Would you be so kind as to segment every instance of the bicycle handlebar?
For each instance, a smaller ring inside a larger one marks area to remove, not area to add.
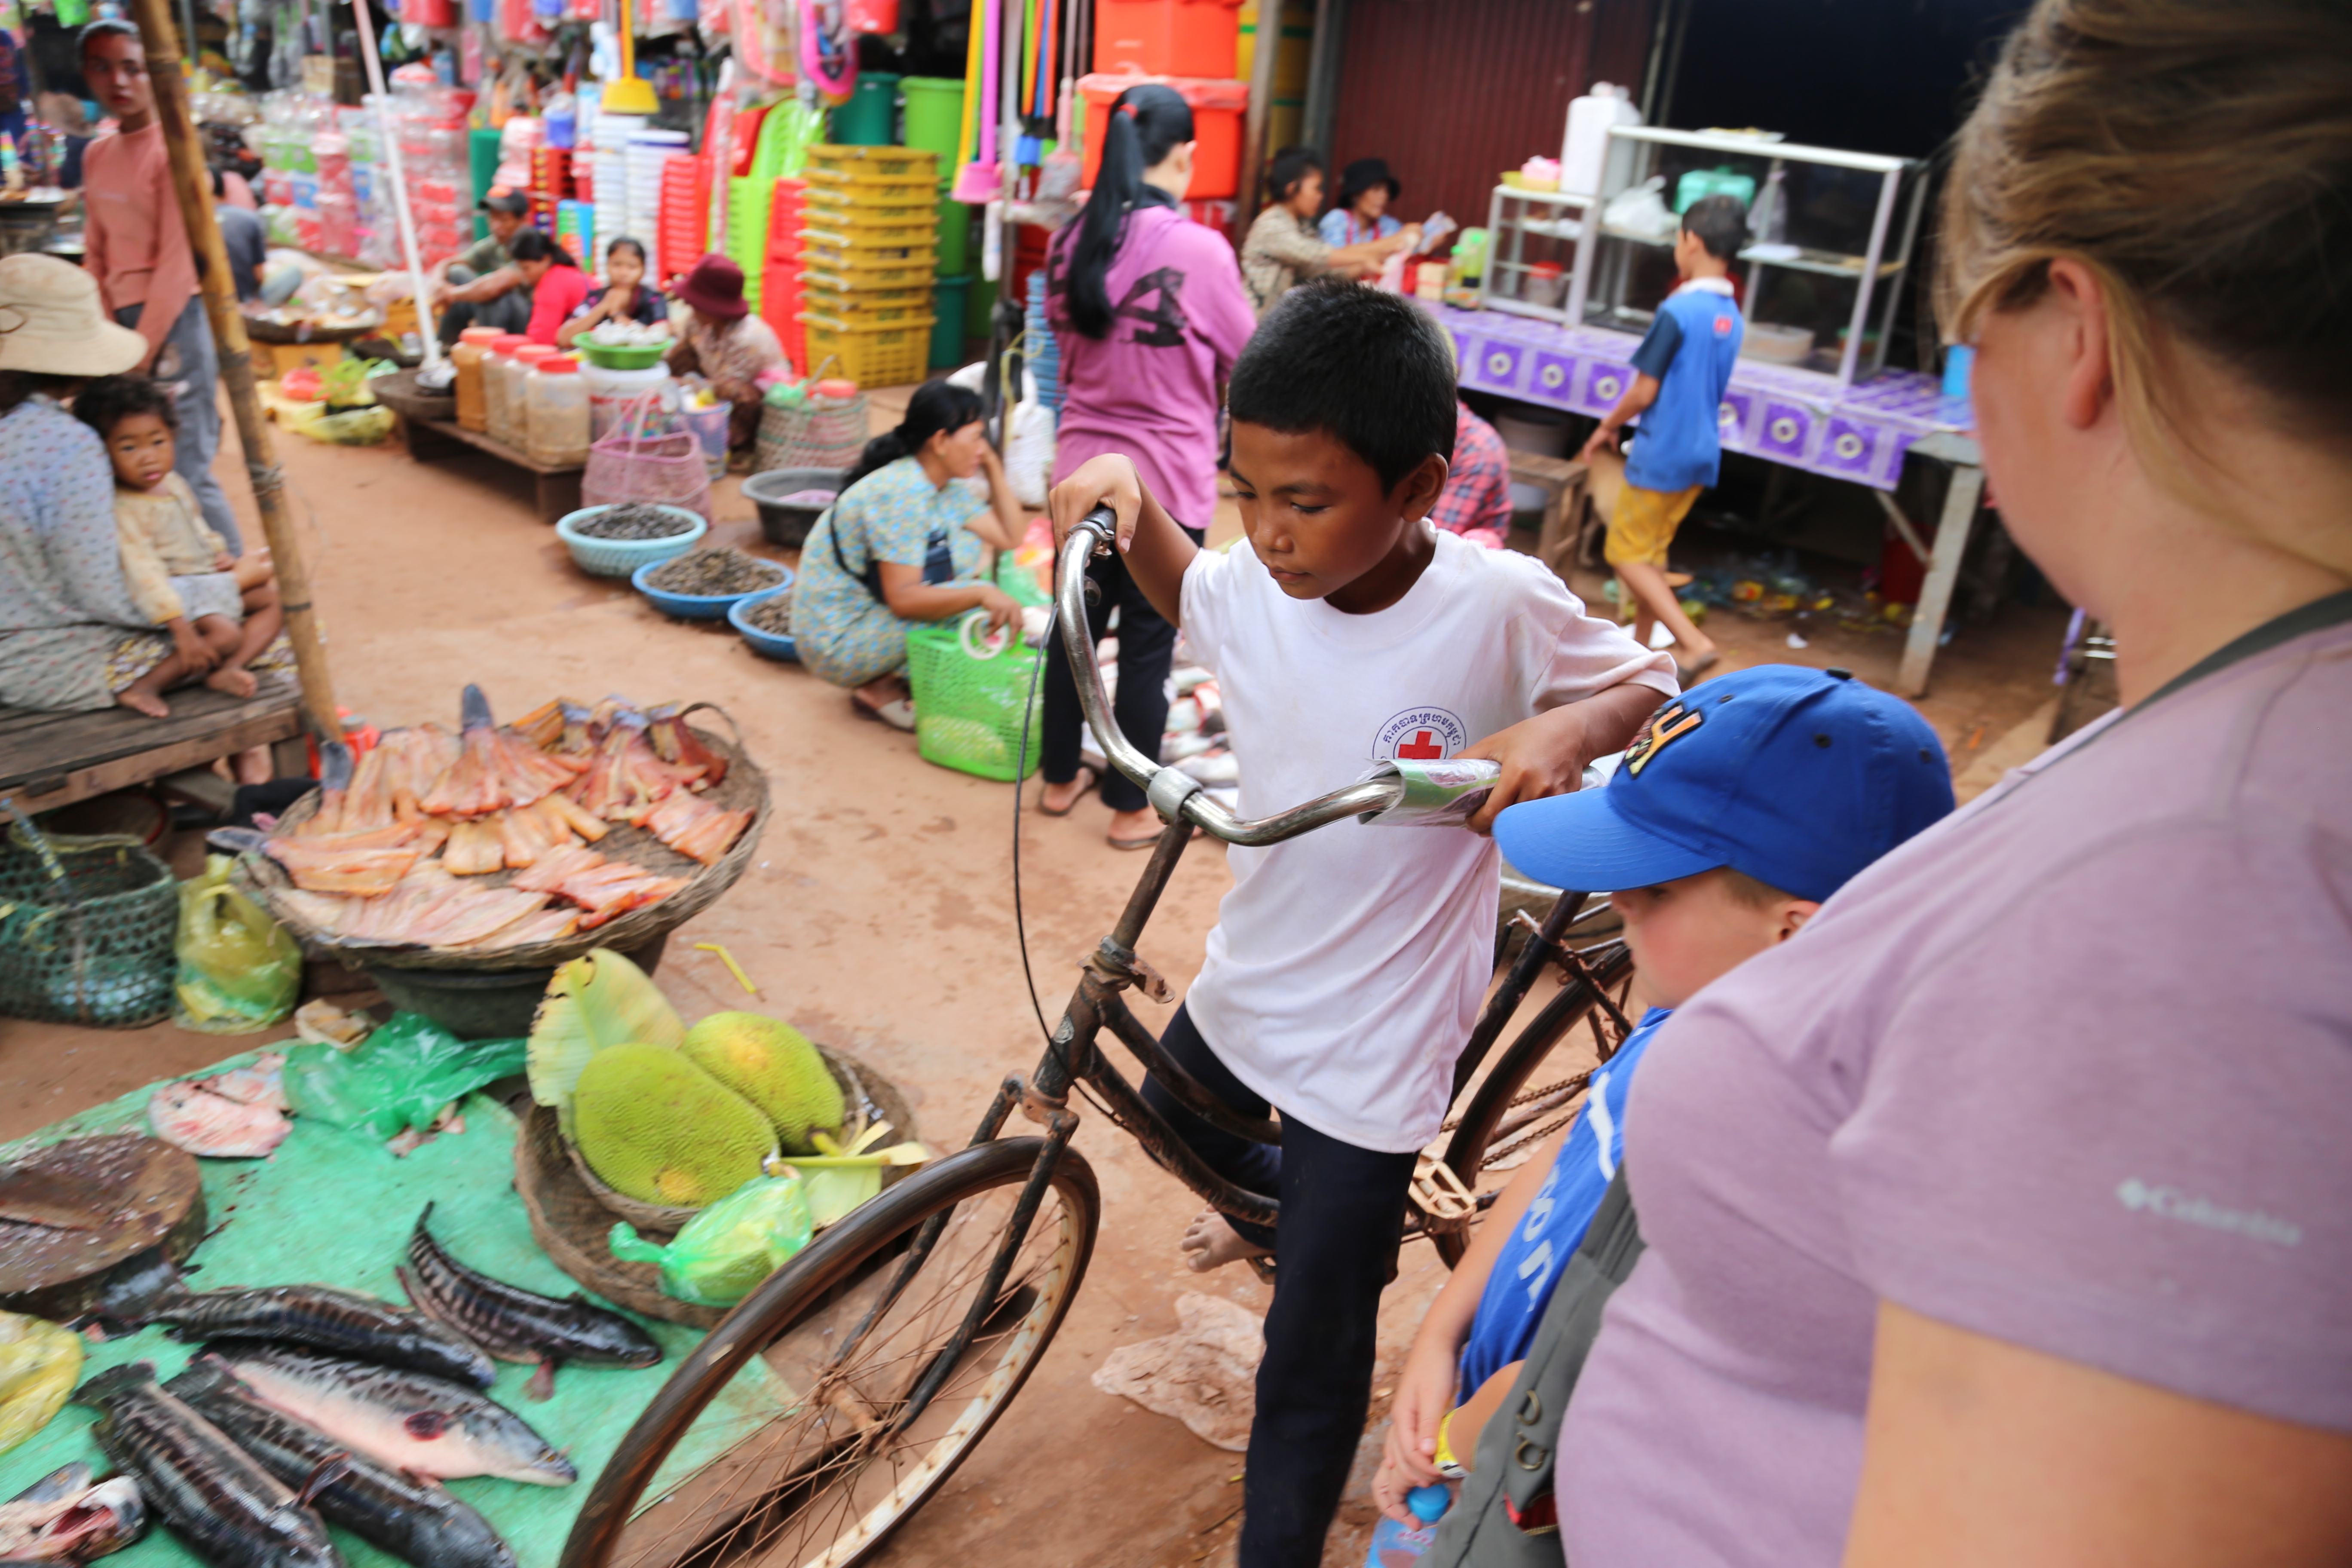
[[[1353,783],[1285,811],[1256,819],[1243,819],[1204,795],[1200,782],[1176,769],[1160,765],[1129,743],[1112,718],[1086,614],[1087,567],[1093,554],[1113,549],[1116,518],[1109,507],[1098,507],[1074,527],[1062,545],[1056,574],[1056,612],[1083,710],[1111,765],[1144,789],[1159,814],[1171,821],[1180,816],[1224,842],[1250,847],[1269,846],[1341,819],[1390,810],[1402,802],[1408,784],[1400,777]]]

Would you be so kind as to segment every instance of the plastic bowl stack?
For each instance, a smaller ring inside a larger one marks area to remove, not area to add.
[[[631,216],[627,176],[627,149],[630,137],[647,123],[646,116],[598,113],[593,121],[593,149],[591,159],[595,234],[602,244],[623,235],[636,237],[637,231],[628,223]],[[595,267],[589,258],[581,258],[583,267]]]
[[[688,152],[690,138],[686,132],[642,127],[629,133],[625,174],[630,227],[626,232],[642,242],[646,248],[649,278],[658,282],[677,268],[676,258],[666,256],[660,223],[664,167],[672,153]]]

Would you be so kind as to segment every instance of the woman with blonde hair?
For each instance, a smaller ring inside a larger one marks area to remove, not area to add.
[[[1565,1417],[1555,1466],[1562,1546],[1577,1568],[1674,1563],[2336,1568],[2352,1558],[2352,13],[2342,0],[2037,0],[1959,136],[1945,201],[1940,289],[1946,334],[1976,345],[1974,400],[1991,489],[2018,543],[2068,597],[2115,629],[2123,707],[1852,880],[1796,938],[1700,992],[1663,1029],[1627,1109],[1625,1168],[1649,1248],[1612,1301]]]

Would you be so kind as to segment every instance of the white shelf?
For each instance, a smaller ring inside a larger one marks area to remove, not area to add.
[[[1647,126],[1612,126],[1609,132],[1612,137],[1731,154],[1829,165],[1885,174],[1914,168],[1915,161],[1892,156],[1809,146],[1734,134],[1686,132]]]

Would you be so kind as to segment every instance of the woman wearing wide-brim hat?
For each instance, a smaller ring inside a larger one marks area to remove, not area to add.
[[[1334,205],[1321,219],[1318,229],[1325,243],[1342,247],[1389,238],[1400,232],[1403,225],[1388,211],[1401,195],[1402,185],[1382,158],[1371,157],[1353,161],[1343,169]]]
[[[182,665],[171,638],[136,608],[125,582],[115,519],[113,472],[100,436],[60,406],[89,378],[131,372],[148,354],[144,337],[107,319],[95,281],[82,269],[49,255],[25,253],[0,258],[0,705],[63,711],[106,709],[134,685],[153,692],[204,673]]]
[[[674,287],[674,296],[692,312],[683,322],[672,321],[679,341],[666,354],[670,370],[679,375],[698,372],[709,382],[715,393],[730,404],[730,447],[747,447],[756,437],[764,391],[757,380],[761,374],[788,368],[787,359],[772,328],[748,310],[741,268],[730,258],[715,253],[704,256]]]

